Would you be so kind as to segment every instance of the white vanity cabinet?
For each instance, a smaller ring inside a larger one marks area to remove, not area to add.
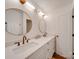
[[[46,59],[47,49],[47,45],[45,45],[36,51],[34,52],[36,53],[34,53],[30,56],[27,58],[25,59]]]
[[[51,59],[51,57],[52,57],[55,50],[55,39],[54,38],[50,40],[47,44],[48,45],[47,48],[48,46],[47,50],[46,59]]]
[[[54,38],[52,39],[44,45],[39,49],[36,51],[31,55],[27,58],[24,59],[51,59],[52,56],[54,52],[54,46],[55,42],[54,44],[55,39]]]

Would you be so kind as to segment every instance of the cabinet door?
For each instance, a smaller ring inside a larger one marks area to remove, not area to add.
[[[47,45],[45,45],[39,49],[28,58],[30,59],[46,59],[47,49]]]
[[[29,55],[28,59],[50,59],[52,56],[54,52],[54,39],[51,39],[48,43],[43,46],[30,56]],[[26,57],[26,59],[27,59],[27,58]]]
[[[55,39],[51,39],[47,44],[48,45],[48,49],[47,52],[48,52],[46,57],[47,59],[51,59],[52,56],[55,50],[54,48],[55,46]]]

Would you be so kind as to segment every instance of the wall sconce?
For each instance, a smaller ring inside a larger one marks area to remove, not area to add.
[[[26,0],[19,0],[21,4],[25,4],[26,2]]]
[[[44,17],[44,13],[40,11],[39,10],[38,15],[42,17],[43,15]]]
[[[25,5],[28,10],[30,11],[34,11],[35,10],[35,6],[34,6],[28,2],[25,4]]]

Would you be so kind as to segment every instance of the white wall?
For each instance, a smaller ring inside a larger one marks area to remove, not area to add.
[[[49,16],[51,17],[46,20],[47,22],[47,32],[53,34],[58,34],[59,36],[59,38],[55,41],[57,41],[56,46],[56,51],[58,54],[63,56],[69,59],[72,59],[72,4],[67,6],[66,6],[57,10],[58,11],[52,11],[52,15]]]

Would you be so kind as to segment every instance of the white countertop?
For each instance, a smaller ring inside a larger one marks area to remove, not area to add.
[[[15,54],[17,53],[14,53],[12,49],[16,46],[12,46],[6,47],[5,51],[6,50],[5,56],[6,54],[6,59],[24,59],[30,56],[31,55],[40,48],[48,42],[53,38],[56,36],[48,36],[46,37],[42,37],[38,39],[31,39],[30,43],[31,42],[35,42],[38,43],[38,44],[31,48],[30,48],[27,50],[21,53]],[[27,45],[26,44],[26,46],[27,46]],[[17,47],[18,47],[18,46],[17,45]]]

